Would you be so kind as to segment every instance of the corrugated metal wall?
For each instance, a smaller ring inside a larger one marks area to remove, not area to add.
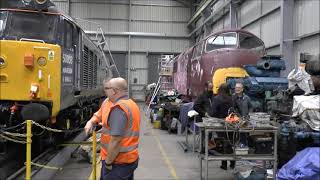
[[[134,99],[139,100],[144,100],[145,98],[145,86],[147,85],[148,79],[148,65],[147,54],[145,53],[134,53],[136,54],[132,54],[131,59],[132,65],[131,63],[130,74],[131,95]]]
[[[259,37],[263,40],[266,46],[268,54],[272,53],[273,54],[279,54],[280,52],[280,0],[267,0],[269,1],[261,0],[247,0],[240,6],[238,19],[240,27],[253,33]]]
[[[282,0],[243,0],[237,9],[238,9],[237,15],[238,23],[238,27],[249,31],[261,38],[265,43],[268,55],[282,55],[282,50],[280,50],[282,25],[281,22],[281,6]],[[294,19],[293,24],[294,34],[293,39],[284,39],[285,41],[289,41],[293,40],[293,49],[294,59],[286,60],[287,67],[292,68],[298,59],[301,52],[308,52],[312,54],[318,54],[320,47],[319,43],[320,41],[320,28],[319,24],[320,20],[320,16],[319,12],[320,2],[319,0],[294,0]],[[223,29],[228,29],[230,25],[229,13],[220,12],[219,14],[225,14],[210,27],[210,32],[214,32]],[[212,9],[216,9],[217,7],[221,6],[224,0],[222,0],[212,6]],[[202,23],[204,19],[201,19],[196,23],[198,27]],[[196,35],[201,37],[201,34]]]
[[[294,34],[296,38],[300,39],[301,40],[295,42],[294,44],[295,60],[299,59],[299,54],[302,52],[307,52],[312,54],[316,54],[319,53],[320,45],[320,1],[318,0],[295,0],[294,17]]]
[[[171,0],[130,0],[102,0],[52,0],[64,13],[69,13],[71,17],[78,18],[95,22],[101,24],[102,29],[107,33],[106,38],[112,52],[117,53],[125,54],[127,59],[129,59],[130,69],[129,74],[131,95],[136,99],[144,100],[144,94],[140,89],[148,83],[148,61],[146,56],[148,53],[167,54],[179,53],[185,50],[189,45],[188,32],[186,26],[191,14],[190,9],[177,1]],[[85,31],[96,31],[96,25],[85,21],[76,20],[83,27]],[[116,62],[119,56],[115,56]],[[119,67],[124,68],[120,64]]]

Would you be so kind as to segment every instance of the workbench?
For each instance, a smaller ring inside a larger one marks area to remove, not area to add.
[[[271,125],[267,127],[246,127],[237,129],[235,128],[229,128],[231,127],[226,128],[225,125],[218,127],[220,126],[209,126],[205,124],[202,122],[195,123],[195,124],[199,129],[200,127],[200,144],[199,148],[202,148],[203,140],[202,141],[203,131],[205,136],[204,140],[205,144],[204,153],[199,153],[200,165],[200,179],[202,179],[202,160],[206,161],[205,162],[205,178],[203,179],[207,180],[208,178],[208,162],[211,161],[233,160],[237,161],[242,160],[256,160],[273,161],[273,178],[276,179],[277,161],[277,138],[278,128],[274,126]],[[274,143],[273,144],[273,153],[271,154],[253,154],[239,155],[235,154],[234,150],[232,154],[213,155],[209,155],[208,144],[209,137],[209,133],[214,132],[236,132],[234,131],[241,133],[257,132],[268,133],[272,133],[274,137],[273,138]]]

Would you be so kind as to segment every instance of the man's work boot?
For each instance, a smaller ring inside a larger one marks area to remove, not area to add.
[[[227,170],[227,161],[222,161],[220,168],[226,170]]]
[[[233,169],[235,168],[235,161],[230,161],[230,168]]]

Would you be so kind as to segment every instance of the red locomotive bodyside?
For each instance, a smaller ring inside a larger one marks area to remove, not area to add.
[[[174,73],[174,86],[180,94],[186,95],[189,90],[189,94],[193,97],[197,96],[202,93],[204,86],[204,82],[212,80],[212,76],[217,69],[231,67],[241,67],[248,64],[256,64],[259,59],[265,54],[265,47],[263,41],[251,33],[243,30],[235,29],[237,30],[226,30],[211,34],[197,43],[197,44],[186,51],[180,54],[175,63],[176,69]]]

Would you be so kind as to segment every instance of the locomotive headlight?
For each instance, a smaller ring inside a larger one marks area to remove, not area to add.
[[[0,68],[2,68],[6,66],[6,63],[4,59],[0,57]]]
[[[42,57],[39,57],[37,61],[38,65],[41,66],[45,66],[47,62],[46,58]]]
[[[36,0],[37,4],[41,4],[41,5],[46,3],[48,1],[46,0]]]

